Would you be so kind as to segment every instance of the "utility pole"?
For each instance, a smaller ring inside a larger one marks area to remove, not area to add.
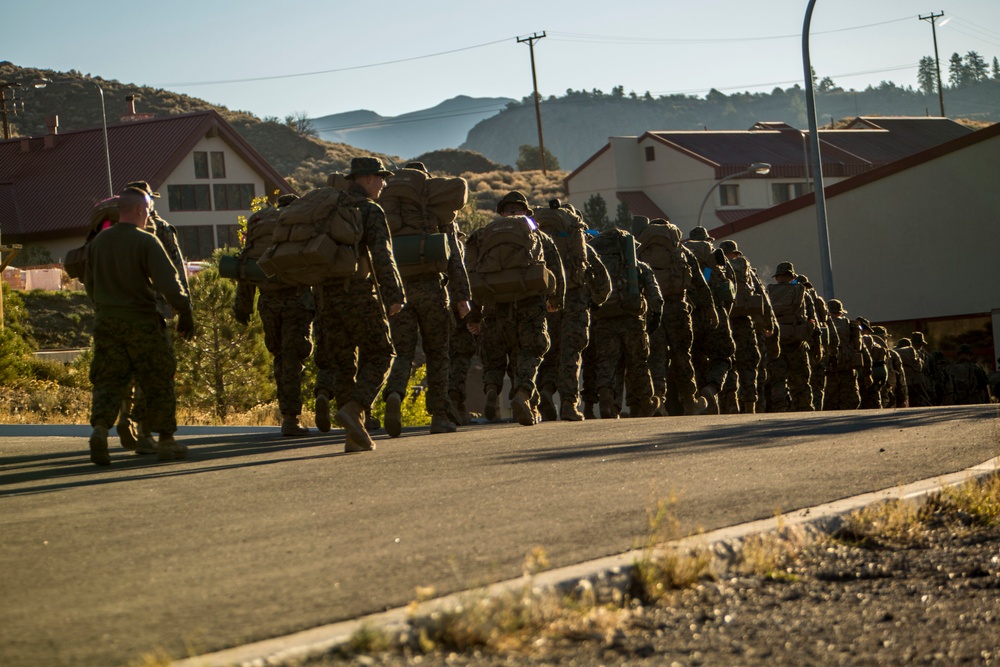
[[[943,98],[943,91],[941,79],[941,72],[936,35],[936,19],[944,16],[944,12],[942,11],[936,14],[932,13],[927,16],[918,15],[919,20],[926,20],[930,22],[932,26],[932,31],[934,47],[938,95],[939,96],[940,114],[944,118],[945,112]]]
[[[546,174],[545,152],[543,139],[542,124],[540,113],[540,98],[538,90],[535,63],[533,46],[536,41],[546,37],[546,32],[544,31],[539,35],[537,32],[529,37],[521,38],[517,38],[517,43],[528,43],[530,52],[534,95],[534,101],[538,133],[538,138],[542,173]]]
[[[11,138],[11,133],[8,115],[8,102],[12,102],[10,112],[16,115],[17,111],[17,105],[21,100],[15,96],[9,98],[5,95],[7,89],[21,88],[21,82],[6,82],[0,81],[0,114],[2,117],[3,139],[7,140]]]

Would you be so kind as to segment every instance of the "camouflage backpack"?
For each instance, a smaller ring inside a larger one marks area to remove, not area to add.
[[[278,223],[281,211],[274,207],[269,207],[253,213],[247,220],[246,231],[242,251],[236,257],[225,255],[219,258],[219,276],[248,282],[263,290],[287,287],[275,277],[269,278],[261,269],[258,262],[272,242],[274,230]]]
[[[730,313],[731,317],[751,317],[758,321],[764,317],[765,309],[765,295],[759,292],[753,277],[753,270],[748,261],[743,255],[728,260],[736,273],[736,291],[734,303]]]
[[[546,268],[541,237],[532,220],[524,216],[498,218],[485,227],[478,230],[468,239],[466,259],[473,299],[482,304],[509,303],[531,296],[552,294],[556,287],[556,277]]]
[[[782,341],[799,342],[807,340],[811,333],[811,328],[807,322],[805,302],[806,289],[804,285],[792,282],[771,284],[767,288],[774,314],[779,324],[780,336]]]
[[[435,178],[418,169],[404,168],[389,177],[378,201],[384,210],[392,238],[394,256],[401,275],[405,277],[446,271],[450,254],[450,245],[447,236],[458,213],[466,204],[468,196],[468,185],[464,178]]]
[[[553,200],[548,207],[535,210],[534,219],[540,230],[552,237],[558,249],[566,277],[568,288],[583,287],[586,283],[587,260],[586,253],[586,225],[576,209],[569,205],[557,205],[559,200]]]
[[[968,361],[960,361],[950,365],[947,370],[951,378],[954,393],[956,401],[962,401],[970,399],[976,394],[979,389],[979,384],[975,370],[975,366],[974,362]]]
[[[611,279],[612,291],[606,302],[594,311],[594,318],[605,318],[623,315],[641,315],[645,309],[645,303],[639,289],[636,261],[636,248],[634,239],[630,233],[619,229],[611,229],[603,232],[599,235],[590,239],[591,245],[605,266]]]
[[[684,297],[687,290],[693,287],[691,269],[684,257],[685,250],[680,244],[681,230],[673,224],[651,223],[638,235],[639,247],[637,251],[638,258],[652,267],[664,299],[676,299]]]
[[[290,285],[319,285],[327,281],[366,275],[369,269],[366,252],[362,251],[360,245],[364,232],[362,211],[357,206],[367,198],[336,187],[322,187],[310,191],[281,210],[271,238],[271,245],[264,250],[257,264],[268,277]]]

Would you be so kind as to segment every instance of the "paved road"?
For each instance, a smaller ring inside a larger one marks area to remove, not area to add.
[[[192,460],[162,464],[115,449],[110,470],[89,464],[85,437],[68,437],[50,429],[41,437],[16,437],[0,426],[0,665],[129,665],[157,648],[181,658],[407,604],[417,586],[433,586],[441,594],[518,576],[526,552],[541,545],[555,567],[626,551],[644,540],[647,508],[674,494],[683,530],[711,529],[959,470],[1000,455],[1000,422],[996,406],[869,412],[701,417],[473,427],[439,437],[407,432],[398,440],[379,439],[377,452],[343,455],[340,435],[283,440],[273,432],[191,433]]]

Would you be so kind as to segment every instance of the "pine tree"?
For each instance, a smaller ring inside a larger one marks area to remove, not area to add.
[[[949,83],[954,89],[965,85],[969,79],[969,74],[965,63],[962,57],[956,52],[949,58]]]
[[[989,71],[988,66],[984,58],[977,51],[968,51],[964,58],[966,70],[968,75],[968,83],[983,81],[989,78]]]
[[[1000,81],[1000,62],[995,55],[992,62],[992,79]]]
[[[930,56],[925,56],[920,59],[918,67],[918,87],[925,95],[931,95],[937,92],[937,85],[936,66],[935,59]]]
[[[632,224],[632,215],[627,205],[624,201],[619,203],[618,207],[616,209],[616,217],[614,222],[614,226],[619,229],[630,231]]]
[[[592,228],[601,231],[609,227],[609,223],[606,200],[599,194],[593,194],[585,203],[583,207],[583,217],[587,224]]]
[[[519,156],[516,162],[516,166],[519,171],[525,171],[538,170],[542,169],[539,147],[534,145],[527,144],[519,146]],[[558,159],[547,149],[545,149],[545,166],[547,170],[560,170]]]

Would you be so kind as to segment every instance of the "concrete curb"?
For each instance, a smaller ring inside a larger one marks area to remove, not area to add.
[[[895,499],[921,503],[930,495],[944,488],[959,485],[971,479],[985,477],[1000,470],[1000,456],[955,473],[917,481],[906,485],[859,495],[765,519],[723,528],[686,538],[670,543],[679,548],[717,545],[739,541],[751,535],[798,527],[811,527],[825,531],[834,528],[843,516],[877,502]],[[402,607],[352,620],[331,624],[284,636],[173,662],[173,667],[271,667],[319,657],[346,643],[362,627],[380,627],[389,631],[402,629],[414,612],[413,607]],[[628,574],[640,556],[640,551],[629,552],[535,574],[531,581],[535,587],[565,590],[576,588],[580,582],[628,578]],[[423,615],[437,608],[455,606],[470,591],[462,591],[423,603],[417,607],[416,615]],[[479,590],[488,596],[523,587],[527,580],[519,578],[494,584]]]

